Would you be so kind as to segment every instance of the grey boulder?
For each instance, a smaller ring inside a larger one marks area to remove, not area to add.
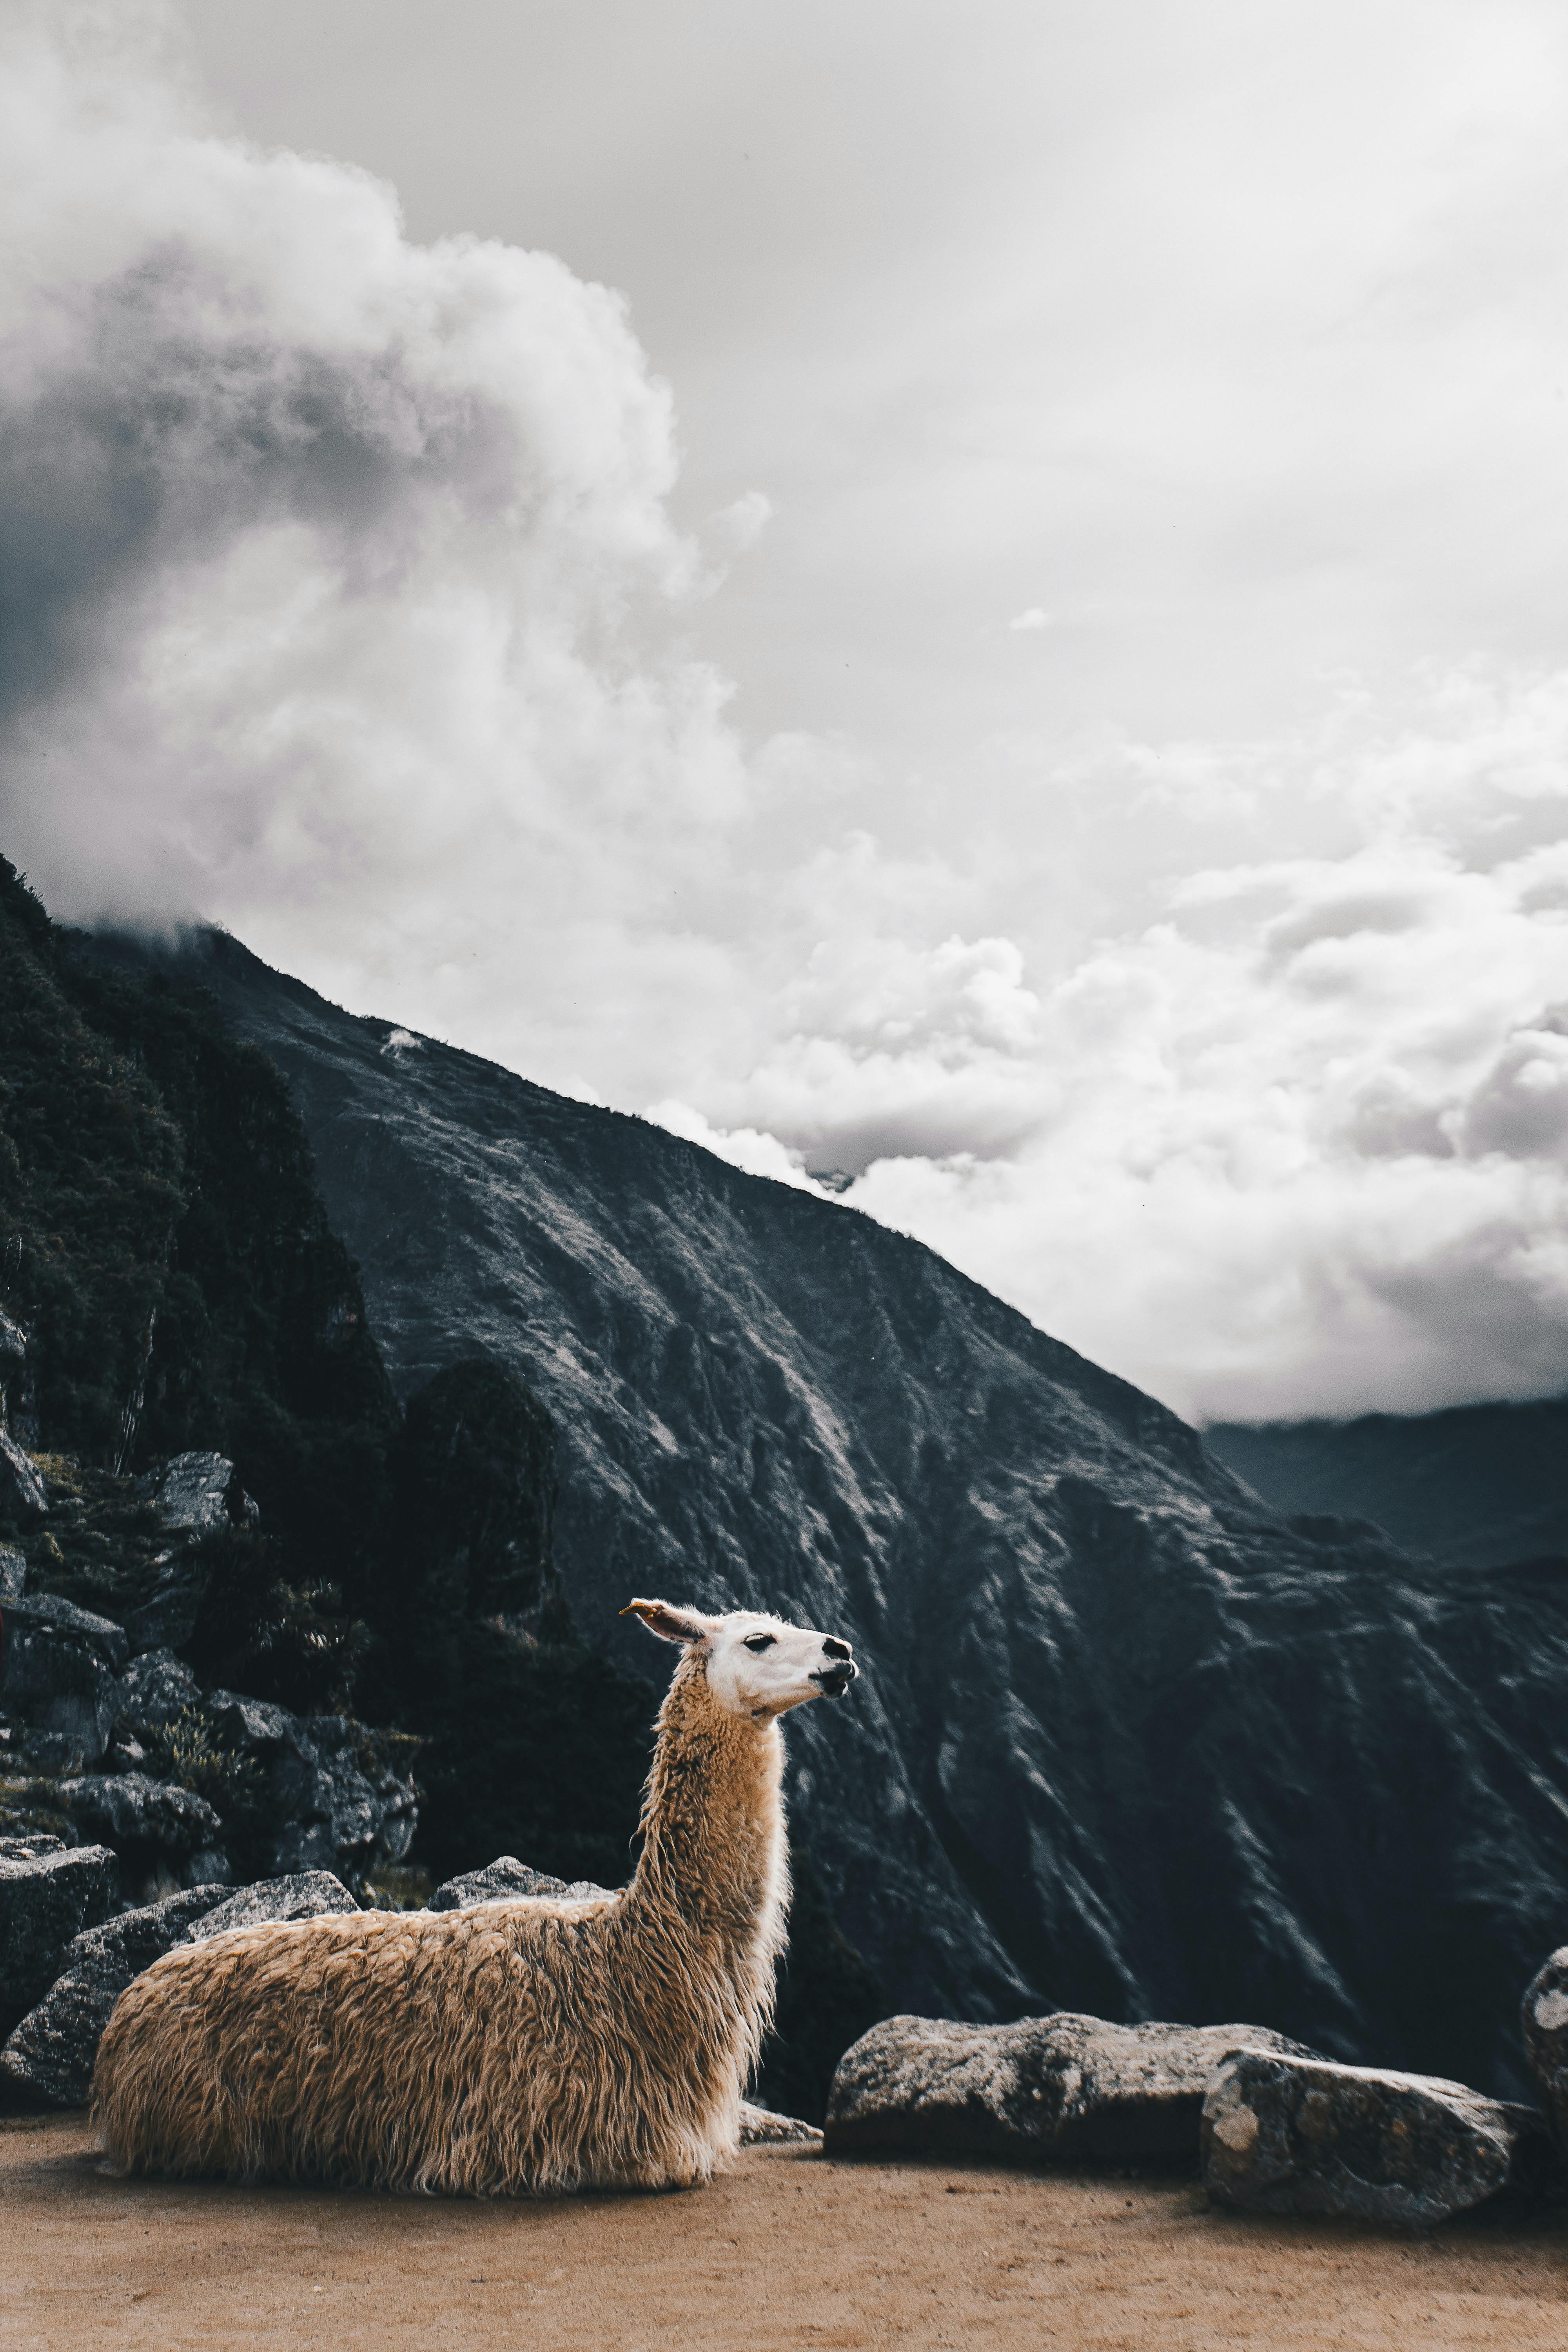
[[[259,1517],[258,1507],[240,1486],[233,1462],[215,1452],[189,1452],[172,1458],[156,1481],[153,1499],[166,1528],[201,1537],[222,1532],[234,1525],[253,1525]]]
[[[27,1574],[27,1565],[25,1555],[15,1548],[0,1545],[0,1602],[11,1602],[21,1599],[25,1591]]]
[[[118,1738],[128,1733],[139,1742],[177,1717],[184,1708],[199,1702],[201,1694],[195,1674],[167,1647],[156,1647],[134,1656],[120,1676],[115,1694],[114,1730]]]
[[[220,1885],[201,1885],[121,1915],[76,1937],[65,1953],[63,1969],[40,2002],[16,2026],[0,2053],[0,2074],[22,2095],[65,2107],[87,2102],[98,2045],[121,1990],[184,1937],[188,1923],[224,1900],[226,1890]]]
[[[269,1922],[283,1922],[331,1914],[353,1912],[360,1908],[348,1888],[329,1871],[310,1871],[255,1883],[221,1898],[184,1930],[188,1940],[197,1942],[236,1929]]]
[[[273,1841],[271,1861],[280,1874],[326,1869],[354,1879],[377,1862],[398,1862],[407,1853],[418,1819],[413,1781],[392,1769],[373,1733],[348,1717],[288,1718],[271,1761],[268,1788],[273,1816],[282,1824]]]
[[[1205,2101],[1202,2131],[1204,2179],[1212,2198],[1231,2207],[1271,2214],[1356,2216],[1425,2230],[1487,2200],[1510,2184],[1520,2158],[1533,2172],[1544,2150],[1545,2122],[1534,2110],[1495,2102],[1463,2085],[1438,2078],[1351,2066],[1255,2047],[1232,2052],[1216,2074]]]
[[[511,1855],[501,1855],[484,1868],[455,1876],[438,1887],[430,1899],[430,1910],[444,1911],[495,1901],[549,1895],[563,1895],[576,1899],[607,1898],[616,1892],[589,1882],[569,1882],[535,1871]]]
[[[42,1836],[0,1840],[0,2032],[7,2032],[44,1995],[60,1971],[68,1948],[82,1930],[105,1920],[119,1896],[119,1872],[116,1855],[100,1845],[67,1848],[58,1841]]]
[[[1526,2054],[1557,2145],[1568,2152],[1568,1946],[1552,1952],[1530,1985],[1521,2006],[1521,2023]]]
[[[86,1759],[100,1757],[113,1719],[117,1675],[128,1654],[127,1635],[121,1626],[54,1595],[37,1595],[4,1602],[5,1658],[0,1692],[8,1706],[39,1728],[79,1740]]]
[[[47,1503],[43,1481],[30,1455],[20,1447],[4,1426],[0,1426],[0,1513],[13,1518],[33,1520],[47,1516]]]
[[[1037,2162],[1090,2158],[1196,2157],[1205,2084],[1226,2055],[1246,2042],[1292,2053],[1301,2046],[1259,2028],[1233,2024],[1199,2027],[1157,2022],[1123,2026],[1078,2012],[1059,2012],[1003,2025],[965,2024],[911,2015],[882,2021],[845,2053],[834,2075],[824,2129],[826,2152],[981,2153]]]
[[[84,1830],[146,1860],[148,1852],[177,1863],[213,1844],[221,1828],[220,1817],[207,1801],[190,1790],[135,1771],[109,1775],[87,1775],[60,1782],[60,1792],[75,1822]]]

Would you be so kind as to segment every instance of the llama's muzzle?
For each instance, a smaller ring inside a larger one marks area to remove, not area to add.
[[[847,1645],[834,1642],[824,1643],[834,1662],[827,1667],[812,1673],[808,1677],[825,1696],[834,1699],[842,1696],[858,1675],[858,1669],[847,1653]],[[842,1655],[833,1654],[841,1652]]]

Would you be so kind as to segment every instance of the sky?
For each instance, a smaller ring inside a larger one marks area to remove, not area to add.
[[[1199,1420],[1406,1411],[1568,1388],[1568,23],[1538,0],[1169,0],[859,1],[302,0],[0,1],[0,845],[68,919],[219,922],[342,1003],[491,1055],[547,1085],[655,1118],[783,1181],[852,1177],[839,1202],[920,1235],[1057,1335]]]

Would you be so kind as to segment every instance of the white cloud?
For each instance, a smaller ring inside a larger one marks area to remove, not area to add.
[[[1044,631],[1052,625],[1052,615],[1041,606],[1031,606],[1021,611],[1007,624],[1013,632],[1028,633]]]

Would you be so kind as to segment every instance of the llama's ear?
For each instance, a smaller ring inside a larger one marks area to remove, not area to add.
[[[619,1613],[637,1615],[649,1632],[665,1640],[679,1643],[689,1643],[706,1639],[711,1628],[709,1622],[692,1612],[678,1609],[661,1601],[635,1599]]]

